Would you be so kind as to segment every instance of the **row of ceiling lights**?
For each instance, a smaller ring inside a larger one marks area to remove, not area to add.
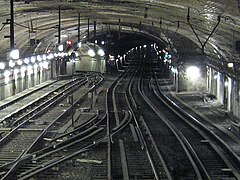
[[[37,62],[43,62],[48,60],[52,60],[54,58],[67,56],[67,53],[61,52],[57,53],[52,53],[33,55],[33,56],[22,59],[19,59],[17,55],[13,54],[10,54],[10,58],[13,58],[8,61],[1,61],[0,64],[0,70],[3,70],[9,68],[14,68],[16,66],[20,66],[24,65],[33,64]]]

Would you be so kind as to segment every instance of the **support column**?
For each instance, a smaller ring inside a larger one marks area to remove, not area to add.
[[[10,48],[11,50],[14,49],[14,0],[10,0],[10,12],[11,16],[10,23]]]

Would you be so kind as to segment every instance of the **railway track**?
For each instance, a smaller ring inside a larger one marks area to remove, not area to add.
[[[131,107],[132,101],[134,101],[132,96],[130,92],[130,88],[133,81],[135,70],[131,70],[129,69],[118,78],[108,92],[107,98],[108,116],[108,136],[107,161],[107,177],[104,176],[104,174],[96,175],[93,177],[104,177],[103,179],[160,179],[168,179],[167,176],[168,173],[163,161],[159,160],[160,156],[156,149],[152,148],[150,153],[149,144],[145,142],[147,141],[151,142],[151,146],[153,142],[151,141],[154,139],[146,140],[143,138],[142,133],[147,133],[142,131],[139,127],[138,122]],[[122,124],[127,124],[121,132],[114,134],[115,128]],[[157,164],[153,163],[153,159],[156,158]],[[153,151],[155,154],[153,157]]]
[[[58,105],[53,108],[52,114],[45,112],[39,117],[31,118],[29,125],[22,125],[18,130],[18,138],[15,143],[26,137],[25,132],[29,133],[26,142],[35,141],[29,144],[30,148],[26,149],[24,142],[14,150],[15,146],[11,145],[7,154],[9,159],[8,163],[0,166],[2,179],[27,179],[31,178],[40,179],[65,179],[63,177],[83,179],[170,179],[239,179],[239,158],[222,142],[219,132],[213,133],[212,128],[203,123],[197,122],[197,119],[183,109],[175,106],[159,91],[158,80],[156,74],[162,71],[158,69],[157,63],[146,59],[151,59],[151,54],[143,54],[140,61],[134,60],[122,74],[113,81],[101,95],[101,105],[105,105],[106,112],[103,116],[93,115],[83,123],[74,123],[74,127],[68,128],[72,126],[70,114],[71,114],[74,106],[78,106],[79,98],[88,95],[89,89],[87,88],[77,90],[73,96],[73,105],[65,110],[64,102],[66,98],[62,101],[58,101]],[[96,84],[89,82],[91,93]],[[65,133],[56,133],[61,129],[69,129],[62,131]],[[11,151],[17,155],[11,156]],[[43,136],[36,136],[37,133]]]
[[[186,153],[188,154],[188,158],[194,168],[195,173],[199,178],[206,179],[229,178],[239,178],[239,172],[237,164],[239,163],[235,155],[236,160],[225,148],[221,152],[217,144],[220,142],[213,141],[215,135],[208,129],[204,129],[200,126],[194,125],[186,122],[185,117],[175,110],[176,108],[172,108],[168,106],[166,102],[164,102],[162,98],[159,97],[159,92],[156,92],[153,85],[152,85],[154,80],[151,78],[155,77],[151,75],[151,67],[143,72],[145,77],[142,81],[142,86],[139,90],[146,101],[158,115],[161,120],[169,127],[181,143],[184,148]],[[151,131],[155,131],[156,124],[154,124],[148,120],[147,124],[151,126],[150,127]],[[221,153],[223,152],[229,153],[228,155]],[[192,122],[196,121],[196,119],[191,119]],[[176,174],[176,172],[172,171],[172,174]],[[191,174],[185,174],[187,177]],[[149,67],[149,66],[145,64],[145,67]],[[162,126],[161,130],[164,128]]]
[[[3,163],[2,166],[4,170],[1,171],[4,179],[8,177],[9,175],[12,176],[12,172],[14,171],[19,159],[41,147],[43,143],[40,145],[39,143],[43,141],[44,136],[49,130],[54,131],[54,129],[58,129],[61,127],[66,126],[66,120],[70,119],[66,118],[69,114],[73,113],[73,109],[77,104],[83,97],[87,96],[87,93],[95,87],[95,83],[90,89],[83,86],[88,82],[85,80],[76,83],[76,81],[74,86],[70,86],[70,88],[65,88],[65,91],[56,94],[62,94],[57,98],[50,98],[50,104],[42,109],[38,113],[40,114],[35,113],[31,118],[26,120],[19,125],[14,128],[1,140],[2,145],[1,148],[1,159]],[[72,106],[62,106],[71,93],[73,93],[73,102]],[[8,174],[4,174],[5,171]],[[71,127],[71,123],[67,123],[70,124]]]
[[[210,165],[209,172],[215,171],[210,168],[215,166],[219,168],[218,172],[220,175],[215,176],[225,176],[228,178],[240,178],[239,174],[240,170],[239,167],[240,163],[239,152],[238,148],[236,148],[239,144],[239,139],[233,134],[232,134],[220,126],[215,125],[215,123],[211,123],[208,119],[203,118],[198,114],[177,101],[176,100],[173,104],[169,97],[165,96],[160,92],[159,93],[159,88],[158,83],[155,90],[156,96],[163,96],[158,98],[164,98],[168,99],[173,108],[179,110],[180,114],[186,123],[187,124],[197,130],[202,137],[201,143],[205,145],[208,149],[213,149],[218,156],[215,157],[217,162],[213,163],[215,160],[210,161],[211,158],[203,158],[207,161],[206,164],[209,163],[206,167]],[[196,151],[202,151],[203,149],[198,150],[198,147],[195,147]],[[221,159],[223,164],[221,168],[220,162],[221,161],[217,159]],[[200,156],[205,154],[199,152]],[[190,142],[194,142],[192,141],[190,136]],[[178,126],[179,128],[182,126]],[[209,156],[212,157],[214,155]],[[204,160],[202,161],[204,164]],[[211,146],[211,148],[208,147]]]
[[[2,127],[5,128],[11,127],[18,122],[17,119],[19,119],[25,115],[23,114],[28,114],[29,117],[29,111],[32,111],[33,109],[49,99],[54,98],[52,97],[57,97],[56,95],[61,93],[62,92],[68,87],[69,87],[75,83],[76,83],[76,78],[75,80],[71,80],[55,81],[49,84],[24,95],[9,102],[4,104],[0,107],[1,108],[0,117],[0,122]]]
[[[222,120],[220,119],[216,119],[212,120],[206,117],[205,117],[197,112],[191,109],[185,104],[180,103],[177,99],[178,98],[174,98],[175,105],[184,112],[187,112],[192,116],[199,121],[200,124],[208,129],[212,129],[211,130],[215,135],[216,139],[222,143],[226,146],[228,150],[227,151],[231,152],[231,151],[237,155],[234,156],[240,156],[240,151],[238,147],[240,143],[240,141],[239,137],[237,137],[236,133],[230,131],[222,126],[221,127]],[[173,97],[171,96],[167,96],[167,98],[173,99]],[[160,87],[157,88],[160,89]]]
[[[131,124],[124,129],[122,133],[115,136],[111,138],[110,146],[108,152],[108,179],[119,179],[150,178],[148,179],[155,178],[152,169],[151,171],[151,166],[145,153],[142,149],[139,141],[135,133],[135,141],[131,131],[136,132],[134,126],[134,121]],[[128,88],[128,85],[132,75],[132,72],[126,72],[118,81],[114,87],[112,92],[110,96],[112,97],[112,106],[108,106],[109,108],[109,112],[112,112],[109,117],[110,121],[110,126],[117,126],[126,120],[128,117],[123,116],[129,113],[126,112],[131,112],[131,110],[128,104],[128,97],[126,96]],[[128,121],[131,121],[132,117],[131,113],[130,113]]]

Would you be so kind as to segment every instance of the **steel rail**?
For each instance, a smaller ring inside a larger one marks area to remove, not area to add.
[[[81,148],[77,151],[69,155],[62,157],[61,157],[55,161],[43,165],[39,165],[35,172],[27,173],[26,172],[26,176],[21,177],[18,179],[26,179],[31,177],[34,175],[62,162],[74,157],[75,156],[85,151],[87,151],[95,147],[101,143],[104,143],[108,137],[107,135],[93,141],[92,144],[86,146]],[[38,160],[44,157],[56,152],[66,148],[68,148],[76,144],[77,144],[84,139],[89,137],[84,137],[81,139],[79,139],[63,146],[56,147],[56,149],[54,149],[50,152],[48,152],[38,157],[35,157],[35,154],[29,156],[32,158],[34,159],[32,160]],[[127,120],[120,124],[119,127],[116,127],[117,130],[110,134],[110,136],[112,136],[116,135],[124,128],[128,125],[131,120],[132,117],[130,113],[130,116],[128,116]],[[100,128],[93,132],[90,136],[94,135],[97,133],[102,131],[103,129],[104,128]],[[104,120],[106,117],[108,116],[104,116]]]
[[[108,180],[111,180],[112,178],[112,166],[111,153],[112,145],[113,141],[112,140],[110,119],[110,113],[111,113],[109,109],[109,104],[108,99],[111,98],[114,100],[113,96],[113,92],[115,88],[118,84],[119,79],[123,77],[123,76],[126,71],[124,71],[115,79],[107,90],[106,93],[106,98],[105,96],[106,101],[106,105],[107,121],[107,153],[107,172],[108,172],[107,176]]]
[[[30,146],[29,146],[27,150],[25,150],[25,151],[22,156],[23,156],[30,152],[36,145],[39,140],[45,135],[47,131],[56,121],[63,116],[67,115],[78,102],[83,97],[87,95],[87,91],[83,96],[78,99],[73,105],[74,106],[69,107],[66,111],[62,113],[53,121],[48,125],[46,129],[45,128]],[[13,166],[7,173],[4,177],[4,178],[9,177],[13,170],[14,171],[17,167],[18,169],[18,163],[20,162],[16,162]],[[92,90],[98,86],[103,80],[103,77],[98,83],[96,86],[94,86],[88,90],[88,92]],[[66,96],[65,94],[64,96]]]
[[[158,174],[155,166],[151,156],[151,153],[148,147],[142,131],[141,130],[139,123],[135,115],[130,103],[131,101],[135,109],[137,107],[136,103],[132,95],[131,91],[133,79],[135,75],[134,73],[130,81],[129,82],[128,90],[126,94],[125,95],[128,105],[130,109],[130,111],[133,115],[133,118],[137,128],[137,131],[139,135],[140,140],[142,145],[142,149],[144,149],[146,153],[150,163],[156,179],[160,179],[158,176]],[[158,149],[154,140],[149,131],[149,136],[154,147],[161,162],[166,173],[168,179],[171,180],[172,180],[172,178],[164,160],[159,150]]]
[[[53,81],[52,82],[41,87],[27,93],[18,97],[11,101],[5,103],[1,105],[0,106],[0,110],[2,110],[11,105],[15,103],[20,100],[25,99],[23,98],[27,97],[32,94],[47,87],[48,86],[49,86],[57,82],[57,80]],[[1,122],[2,122],[2,118],[0,121]]]
[[[200,171],[197,166],[197,165],[194,160],[192,156],[191,157],[191,152],[189,152],[189,149],[184,142],[181,135],[177,129],[175,128],[174,127],[161,112],[158,111],[157,107],[155,107],[151,101],[146,95],[144,92],[143,88],[142,77],[141,79],[139,85],[139,93],[140,93],[142,97],[149,106],[167,126],[175,136],[178,140],[186,154],[190,161],[196,173],[198,179],[201,180],[202,178]],[[142,76],[142,72],[141,75]]]
[[[188,121],[184,118],[190,118],[194,121],[190,121],[192,122],[201,128],[204,132],[199,131],[199,128],[196,127],[203,137],[211,142],[211,141],[207,135],[208,134],[212,137],[213,137],[216,142],[217,143],[210,143],[210,144],[213,148],[219,155],[229,168],[233,170],[232,171],[235,176],[235,177],[240,178],[240,174],[238,171],[231,163],[224,153],[218,150],[219,148],[219,146],[223,149],[230,154],[236,164],[240,164],[240,158],[222,139],[210,130],[202,123],[194,117],[188,113],[186,112],[178,106],[164,94],[162,94],[159,88],[159,86],[157,86],[158,88],[158,92],[155,92],[155,93],[157,97],[162,99],[165,104],[173,111],[183,118],[184,121],[189,124],[193,124]],[[165,99],[161,98],[159,94],[161,93]],[[169,105],[166,101],[167,99],[171,104],[172,106]]]
[[[69,82],[49,92],[31,102],[24,106],[19,109],[15,110],[15,111],[9,114],[3,118],[0,119],[0,123],[4,122],[2,121],[7,121],[8,119],[12,119],[12,118],[17,115],[15,114],[21,113],[21,112],[26,110],[26,108],[31,107],[33,105],[38,103],[44,99],[48,96],[52,95],[55,92],[68,85],[72,83],[72,82],[69,81]],[[42,90],[42,89],[47,87],[48,85],[44,85],[46,86],[43,86],[43,88],[39,88],[30,92],[25,95],[19,97],[8,103],[4,104],[4,108],[1,108],[1,110],[21,100],[26,97],[27,97],[32,94],[38,92],[36,91]],[[52,83],[50,83],[49,86],[53,84],[59,81],[55,81]]]
[[[0,140],[0,143],[3,143],[10,140],[8,139],[15,134],[18,130],[19,128],[23,126],[27,123],[29,123],[30,119],[31,119],[38,116],[44,112],[51,106],[67,96],[67,94],[64,94],[63,92],[55,96],[51,99],[45,102],[38,107],[37,107],[26,114],[17,120],[13,125],[20,121],[24,119],[27,119],[16,126],[17,127],[12,128],[10,132]],[[71,89],[72,87],[72,86],[68,88],[67,87],[66,91]],[[40,110],[39,112],[39,108],[43,108]],[[69,94],[71,92],[70,90]],[[48,104],[49,102],[51,104]],[[46,106],[47,103],[48,105]],[[73,86],[75,86],[74,84]]]

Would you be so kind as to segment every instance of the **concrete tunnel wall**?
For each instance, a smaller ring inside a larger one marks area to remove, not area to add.
[[[188,79],[184,76],[177,73],[172,72],[170,75],[171,80],[172,79],[175,86],[177,92],[195,92],[208,92],[216,97],[216,100],[223,105],[226,111],[231,112],[237,117],[240,118],[240,100],[239,102],[240,91],[239,82],[215,70],[210,67],[207,67],[207,72],[201,79],[194,82],[195,83],[190,83]]]
[[[218,101],[224,105],[226,110],[231,112],[236,116],[239,118],[240,118],[240,106],[239,97],[240,93],[239,88],[239,82],[219,72],[218,72],[210,67],[208,67],[208,74],[207,81],[208,85],[206,86],[208,87],[207,89],[211,94],[215,95]]]
[[[48,80],[51,78],[51,68],[49,67],[48,69],[44,68],[36,67],[32,67],[32,68],[16,70],[5,70],[0,73],[0,100],[2,100],[16,94],[21,92],[28,88],[36,86],[36,85]]]

